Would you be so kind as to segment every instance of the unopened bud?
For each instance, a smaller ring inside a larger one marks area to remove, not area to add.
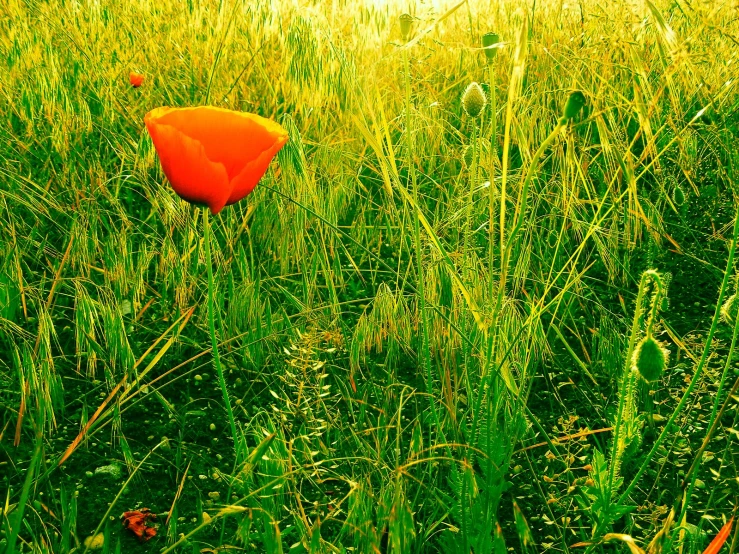
[[[564,123],[574,118],[586,104],[586,99],[584,95],[581,91],[578,90],[571,93],[567,101],[563,114]]]
[[[472,82],[465,90],[462,97],[462,104],[464,109],[469,116],[473,118],[477,118],[484,108],[487,102],[487,99],[483,90],[477,82]]]
[[[409,14],[405,13],[400,16],[400,26],[402,39],[407,42],[410,38],[414,18]]]
[[[684,205],[685,199],[685,192],[679,184],[676,184],[673,190],[673,201],[675,205],[680,206]]]
[[[633,364],[635,368],[647,382],[651,383],[659,380],[666,366],[667,350],[663,348],[659,342],[650,334],[645,337],[637,346],[634,353]]]

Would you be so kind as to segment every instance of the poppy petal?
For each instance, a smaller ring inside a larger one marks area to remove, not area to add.
[[[287,133],[278,123],[254,114],[208,106],[187,108],[160,108],[156,110],[159,123],[173,126],[185,135],[200,142],[203,146],[209,159],[222,164],[226,169],[230,179],[240,174],[245,166],[256,159],[283,137],[287,140]]]
[[[237,202],[250,194],[265,173],[273,158],[286,142],[288,138],[286,133],[274,138],[273,143],[255,159],[245,165],[240,173],[231,180],[232,190],[230,196],[227,202],[229,205]]]
[[[227,172],[223,164],[213,161],[207,156],[205,148],[199,141],[189,137],[177,128],[162,122],[162,118],[158,118],[154,110],[145,117],[145,122],[159,156],[164,172],[176,193],[185,200],[192,203],[206,204],[214,215],[224,207],[230,196],[231,188]]]

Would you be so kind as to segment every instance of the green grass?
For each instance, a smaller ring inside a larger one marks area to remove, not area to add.
[[[737,7],[728,2],[461,2],[401,4],[259,0],[130,1],[6,0],[0,7],[0,502],[0,552],[302,552],[421,553],[580,552],[701,553],[736,509],[738,437],[736,336],[737,146]],[[282,123],[291,137],[253,194],[210,219],[210,243],[205,242],[203,211],[180,200],[166,181],[142,119],[153,107],[203,104],[257,113]],[[633,351],[650,334],[670,351],[662,377],[650,384],[633,371]],[[120,513],[145,507],[157,514],[158,535],[142,545],[122,527]],[[465,114],[461,96],[471,82],[481,83],[488,101],[478,119]],[[575,90],[587,100],[581,112],[562,114]],[[481,37],[492,32],[500,36],[495,56],[486,56]],[[401,36],[400,16],[407,8],[414,20],[408,36]],[[137,90],[127,83],[132,69],[146,76]],[[739,540],[733,531],[721,552],[737,552]],[[214,365],[214,336],[221,365]]]

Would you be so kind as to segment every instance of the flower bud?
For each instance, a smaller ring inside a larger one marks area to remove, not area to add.
[[[673,201],[675,205],[680,206],[684,205],[685,199],[685,192],[679,184],[676,184],[673,190]]]
[[[484,53],[489,63],[492,63],[496,56],[497,52],[497,48],[491,48],[491,46],[497,44],[499,41],[499,37],[497,33],[492,33],[483,34],[482,41],[482,45],[484,49]]]
[[[564,108],[563,117],[564,121],[566,122],[572,119],[579,113],[586,103],[586,99],[584,95],[581,91],[578,90],[571,93]]]
[[[477,118],[485,107],[487,100],[483,90],[477,82],[472,82],[465,90],[462,97],[462,104],[465,111],[471,118]]]
[[[400,26],[402,39],[407,42],[410,38],[414,18],[409,14],[405,13],[400,16]]]
[[[662,347],[660,343],[649,334],[638,344],[635,350],[633,360],[633,364],[635,368],[647,382],[651,383],[657,381],[661,376],[666,366],[666,362],[668,351]]]

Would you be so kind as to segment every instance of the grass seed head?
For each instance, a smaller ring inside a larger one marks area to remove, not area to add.
[[[484,108],[487,102],[487,99],[483,90],[477,82],[472,82],[466,89],[463,94],[462,99],[463,108],[468,115],[473,118],[477,118]]]
[[[647,382],[651,383],[657,381],[661,376],[666,366],[668,351],[649,333],[637,346],[634,353],[633,363],[635,368]]]
[[[484,49],[484,53],[489,63],[493,62],[496,56],[497,52],[497,48],[490,48],[490,46],[497,44],[499,41],[499,34],[490,32],[483,35],[482,40],[482,45]]]
[[[402,39],[407,42],[410,38],[413,24],[413,17],[409,14],[405,13],[400,16],[400,26]]]
[[[733,324],[736,320],[739,309],[739,302],[737,299],[737,294],[735,293],[730,296],[724,303],[721,308],[721,317],[726,323]]]

